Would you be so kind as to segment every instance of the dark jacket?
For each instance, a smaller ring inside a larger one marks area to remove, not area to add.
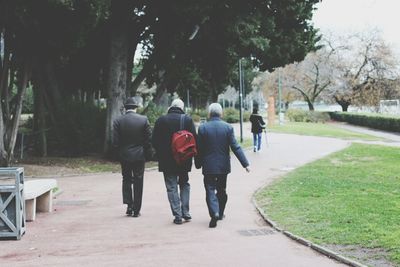
[[[243,167],[249,166],[249,163],[243,151],[235,139],[233,127],[229,124],[223,121],[218,117],[212,117],[209,121],[201,125],[200,126],[198,132],[198,150],[199,154],[195,161],[197,169],[198,168],[202,167],[202,172],[204,175],[211,174],[227,174],[231,172],[230,156],[229,149],[230,148],[238,159]]]
[[[127,113],[119,117],[114,121],[113,126],[113,144],[114,148],[118,150],[119,159],[122,161],[134,162],[135,161],[143,161],[151,158],[151,128],[148,120],[146,116],[140,115],[132,111],[128,111]]]
[[[250,117],[250,121],[252,125],[251,128],[251,132],[254,133],[261,133],[265,127],[265,122],[263,120],[262,116],[258,114],[254,114],[253,112]]]
[[[197,140],[197,137],[195,127],[193,121],[189,116],[185,115],[181,109],[176,107],[171,107],[166,115],[161,116],[156,122],[154,128],[152,142],[153,146],[156,151],[156,156],[158,160],[159,164],[159,171],[168,173],[173,174],[178,174],[184,172],[190,172],[192,165],[192,159],[188,160],[188,161],[181,165],[177,165],[174,159],[172,153],[171,144],[172,134],[180,130],[186,130],[192,133]],[[183,129],[180,129],[180,123],[181,115],[184,115],[184,122]]]

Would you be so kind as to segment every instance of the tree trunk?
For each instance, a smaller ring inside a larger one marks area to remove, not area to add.
[[[145,79],[148,74],[149,74],[154,67],[154,55],[152,55],[145,63],[142,70],[139,73],[135,78],[133,82],[129,85],[129,90],[132,95],[135,95],[140,85]],[[163,77],[165,72],[162,72],[159,76]]]
[[[348,108],[351,104],[351,100],[347,99],[349,98],[343,97],[334,96],[335,101],[341,106],[343,112],[347,112],[348,110]]]
[[[133,70],[134,64],[133,59],[134,61],[135,46],[133,49],[132,45],[132,41],[130,41],[128,45],[127,64],[127,75],[126,85],[128,89],[132,81]],[[136,91],[131,93],[130,90],[126,90],[126,94],[128,97],[133,96],[135,96],[136,92]]]
[[[347,103],[343,103],[345,104],[341,104],[342,110],[343,112],[347,112],[348,111],[348,107],[351,105]]]
[[[7,91],[8,84],[9,72],[11,63],[9,59],[10,59],[10,52],[8,48],[7,38],[4,38],[4,51],[2,67],[0,75],[0,94],[4,95],[6,89]]]
[[[308,100],[306,100],[309,108],[309,111],[314,111],[314,106],[312,102]]]
[[[9,68],[10,69],[11,64],[9,59],[10,57],[9,49],[7,49],[8,45],[5,38],[3,39],[4,43],[4,54],[2,66],[2,71],[0,74],[0,90],[1,98],[2,100],[5,94],[8,89]],[[3,104],[3,101],[0,101],[0,165],[3,166],[7,166],[7,157],[8,159],[5,143],[6,125],[4,119],[4,114],[3,110],[6,103]]]
[[[2,104],[0,100],[0,166],[5,167],[3,166],[7,166],[7,157],[8,159],[6,148],[5,150],[5,145],[4,134],[6,129],[5,128],[3,117]]]
[[[35,85],[33,89],[34,97],[34,131],[37,132],[39,137],[36,144],[36,152],[37,150],[39,156],[44,157],[46,157],[48,152],[47,145],[47,139],[46,126],[45,109],[43,93],[42,89],[38,86]]]
[[[106,127],[104,147],[104,152],[107,156],[111,151],[113,128],[113,121],[121,114],[120,110],[126,97],[127,79],[129,37],[128,39],[128,26],[130,7],[130,2],[127,0],[112,0],[111,5],[111,27],[112,31],[110,34],[110,50],[109,69],[107,83],[107,110]]]
[[[20,78],[17,80],[19,81],[18,92],[16,96],[16,100],[15,107],[13,114],[11,130],[8,144],[7,145],[7,165],[8,167],[13,159],[13,153],[16,141],[21,113],[22,109],[22,104],[30,76],[31,70],[31,62],[25,61],[19,71],[20,73]]]
[[[165,80],[162,80],[160,84],[157,86],[156,90],[156,94],[153,99],[153,101],[156,105],[160,105],[163,96],[167,91],[166,84]]]

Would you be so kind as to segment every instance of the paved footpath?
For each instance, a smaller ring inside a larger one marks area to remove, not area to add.
[[[156,171],[146,171],[145,176],[142,216],[138,218],[124,216],[125,208],[121,203],[121,174],[106,174],[76,177],[66,177],[58,179],[59,186],[64,192],[55,199],[55,212],[50,214],[38,214],[36,221],[27,224],[27,234],[19,241],[0,241],[0,266],[286,266],[339,266],[340,264],[305,247],[272,230],[259,216],[251,201],[254,191],[277,177],[296,167],[346,147],[349,142],[335,139],[277,134],[269,134],[269,147],[265,147],[261,153],[246,152],[251,163],[252,172],[248,174],[240,167],[237,160],[233,158],[233,172],[228,178],[228,202],[226,210],[226,218],[218,223],[218,228],[208,229],[209,219],[205,201],[205,194],[200,171],[196,170],[191,173],[191,204],[192,222],[177,225],[173,224],[162,175]],[[265,231],[266,235],[249,235],[251,230]]]
[[[382,138],[384,139],[384,141],[366,142],[363,143],[372,143],[389,146],[400,146],[400,135],[399,133],[383,131],[366,127],[358,126],[340,122],[333,122],[332,125],[343,129],[355,132],[362,133]]]

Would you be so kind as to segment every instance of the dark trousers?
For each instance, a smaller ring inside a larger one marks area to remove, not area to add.
[[[144,161],[126,162],[121,162],[122,176],[123,176],[122,187],[123,203],[132,206],[134,212],[139,212],[141,208],[142,203],[143,185],[143,180],[145,163]]]
[[[226,204],[228,199],[226,191],[227,174],[221,174],[217,175],[204,175],[204,184],[206,192],[206,200],[209,213],[210,217],[223,217]]]

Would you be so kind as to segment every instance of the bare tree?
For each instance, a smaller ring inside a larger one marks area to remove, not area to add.
[[[266,97],[271,96],[278,100],[278,96],[279,70],[282,74],[282,69],[278,69],[273,72],[265,72],[258,75],[253,82],[255,86],[261,89]],[[289,87],[289,83],[286,82],[288,77],[281,75],[281,98],[284,103],[286,108],[288,108],[289,104],[294,101],[300,97],[298,93],[294,91]]]
[[[329,89],[329,93],[338,104],[342,106],[342,110],[346,111],[351,104],[373,106],[377,107],[379,104],[379,100],[388,96],[394,95],[397,90],[395,85],[398,75],[398,62],[393,52],[387,43],[383,40],[378,31],[374,31],[355,34],[349,36],[336,38],[335,42],[331,40],[329,43],[334,52],[329,62],[335,67],[332,73],[334,82]]]
[[[314,103],[321,95],[332,83],[332,77],[333,67],[329,62],[331,54],[331,51],[324,47],[319,50],[308,54],[302,62],[291,64],[282,69],[283,82],[289,87],[297,91],[300,95],[307,103],[310,111],[314,110]]]

